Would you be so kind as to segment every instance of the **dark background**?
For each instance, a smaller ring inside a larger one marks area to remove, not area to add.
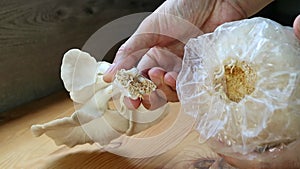
[[[63,86],[60,77],[60,67],[63,54],[70,48],[81,48],[86,40],[97,30],[102,26],[113,20],[126,15],[139,12],[147,12],[154,11],[164,0],[26,0],[0,0],[0,123],[19,116],[22,114],[9,113],[12,108],[46,96],[52,93],[63,90]],[[275,1],[255,16],[261,16],[269,18],[279,22],[285,25],[291,26],[295,17],[300,13],[300,0]],[[118,43],[107,55],[105,60],[112,61],[115,51],[121,43]]]

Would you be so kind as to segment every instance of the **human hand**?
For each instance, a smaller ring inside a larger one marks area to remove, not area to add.
[[[144,96],[142,100],[126,100],[136,109],[142,103],[147,109],[154,109],[161,104],[154,103],[165,103],[168,101],[178,101],[176,93],[176,77],[180,69],[167,69],[163,67],[175,63],[167,63],[172,58],[182,58],[185,43],[192,37],[196,37],[203,33],[212,32],[216,27],[225,22],[246,18],[255,13],[268,4],[272,0],[258,0],[249,2],[244,0],[228,0],[224,1],[210,0],[168,0],[160,6],[157,10],[144,20],[136,31],[119,49],[114,60],[114,64],[104,76],[104,80],[108,82],[112,81],[117,70],[122,69],[129,69],[137,65],[137,62],[142,58],[141,62],[138,66],[140,71],[155,83],[162,94],[154,94],[154,97],[148,96]],[[145,61],[151,59],[151,64]],[[158,59],[159,61],[153,62]]]
[[[293,26],[295,34],[300,41],[300,14],[299,14],[294,21],[294,22]]]

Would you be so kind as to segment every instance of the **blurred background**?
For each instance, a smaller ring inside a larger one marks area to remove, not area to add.
[[[93,33],[104,25],[113,20],[126,15],[141,12],[150,12],[155,10],[160,4],[164,2],[163,0],[41,0],[0,0],[0,123],[20,116],[23,114],[12,113],[11,109],[34,100],[44,97],[56,92],[64,90],[62,82],[60,78],[60,67],[63,54],[71,48],[81,48],[86,41]],[[272,19],[284,25],[291,26],[295,18],[300,12],[300,0],[280,0],[272,3],[256,15]],[[104,60],[112,61],[115,53],[122,41],[114,46],[107,54]]]

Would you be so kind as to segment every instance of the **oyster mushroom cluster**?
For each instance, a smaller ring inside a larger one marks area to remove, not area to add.
[[[125,105],[123,101],[125,96],[130,97],[134,99],[139,98],[144,94],[149,94],[156,89],[155,84],[151,81],[140,75],[137,69],[133,68],[129,70],[120,70],[117,74],[115,79],[112,83],[108,83],[103,80],[103,75],[110,65],[110,63],[102,61],[98,62],[89,54],[78,49],[70,49],[64,56],[61,68],[61,76],[66,90],[70,92],[70,96],[75,105],[75,111],[70,117],[66,117],[48,122],[44,124],[37,124],[30,127],[35,136],[39,136],[45,134],[54,140],[57,145],[65,144],[70,147],[80,144],[91,143],[97,143],[103,146],[107,145],[113,140],[123,135],[133,135],[145,130],[161,121],[166,116],[167,112],[166,105],[157,109],[151,111],[146,109],[141,104],[137,110],[129,110]]]
[[[276,148],[283,148],[293,142],[300,139],[300,45],[299,41],[294,34],[292,28],[283,26],[271,20],[263,18],[252,18],[223,24],[217,28],[214,32],[191,39],[186,46],[182,69],[177,80],[177,90],[183,110],[198,120],[197,124],[195,128],[200,134],[203,142],[209,140],[213,140],[225,146],[222,147],[211,146],[219,153],[228,154],[245,154],[253,152],[259,152],[272,151]]]
[[[140,74],[136,68],[133,68],[129,70],[122,69],[116,73],[114,83],[122,89],[127,97],[129,97],[132,99],[140,99],[144,96],[142,95],[149,95],[156,89],[156,85],[150,80],[144,77]]]

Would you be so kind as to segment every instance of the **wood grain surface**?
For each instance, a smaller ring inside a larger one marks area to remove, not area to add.
[[[1,0],[0,3],[0,98],[0,122],[12,117],[18,116],[17,114],[9,115],[3,112],[16,106],[34,99],[42,97],[61,89],[63,86],[60,79],[60,65],[63,54],[70,48],[81,48],[87,39],[97,30],[110,21],[129,14],[139,12],[152,11],[164,1],[160,0],[156,1],[148,0],[64,0],[29,0],[25,1],[19,0]],[[114,56],[113,52],[106,56],[106,60],[112,60]]]
[[[27,105],[14,110],[12,112],[25,111],[32,112],[25,116],[0,126],[0,143],[1,147],[0,156],[0,169],[15,169],[19,168],[30,169],[67,169],[96,168],[105,169],[109,168],[116,169],[148,168],[165,169],[208,169],[214,162],[217,156],[209,150],[207,146],[198,143],[198,134],[195,132],[191,132],[180,144],[168,151],[160,155],[147,158],[128,158],[116,155],[108,152],[104,152],[96,145],[82,145],[71,148],[63,146],[56,146],[52,140],[44,135],[40,137],[36,138],[31,134],[30,127],[32,124],[43,123],[55,119],[71,115],[73,111],[73,103],[68,99],[68,95],[64,92],[60,92],[51,96],[41,100],[33,102]],[[230,168],[224,163],[219,163],[224,168]],[[214,158],[206,158],[209,156]]]

